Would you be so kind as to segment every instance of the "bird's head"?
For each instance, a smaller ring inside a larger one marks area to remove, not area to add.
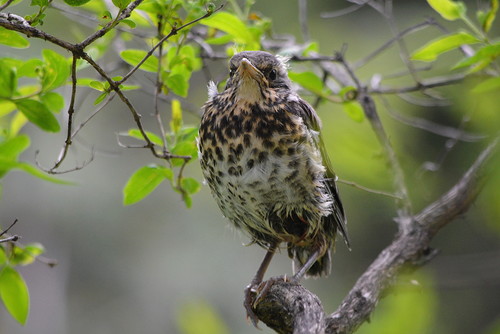
[[[236,89],[236,95],[239,99],[243,99],[253,101],[265,98],[267,90],[279,88],[290,89],[291,85],[287,73],[286,64],[283,58],[277,57],[269,53],[261,51],[245,51],[236,54],[231,59],[229,63],[230,76],[226,86],[226,90],[231,88]]]

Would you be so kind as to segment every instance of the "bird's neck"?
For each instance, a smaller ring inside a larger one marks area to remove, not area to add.
[[[253,104],[259,104],[266,99],[266,90],[261,87],[258,82],[252,79],[249,79],[241,81],[236,89],[236,93],[235,97],[236,103],[241,102],[245,102]]]

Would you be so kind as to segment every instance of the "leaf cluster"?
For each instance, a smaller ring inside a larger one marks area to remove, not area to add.
[[[8,242],[6,243],[0,243],[0,298],[11,316],[21,324],[25,324],[28,318],[29,310],[29,293],[26,283],[23,278],[16,269],[16,267],[29,265],[34,262],[37,257],[43,254],[44,250],[43,246],[37,243],[28,244],[23,246],[16,242]]]

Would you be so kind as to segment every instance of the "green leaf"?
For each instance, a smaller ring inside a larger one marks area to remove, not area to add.
[[[444,19],[452,21],[460,18],[465,16],[466,10],[466,5],[461,2],[457,2],[449,0],[426,0],[432,8],[441,15]]]
[[[125,20],[121,20],[120,23],[124,23],[125,24],[131,28],[134,29],[136,27],[136,23],[133,21],[129,19],[123,19]]]
[[[171,69],[172,73],[179,74],[183,74],[187,77],[190,77],[192,71],[198,70],[202,67],[202,63],[197,50],[193,46],[189,45],[184,45],[177,47],[172,47],[168,50],[166,58],[168,67]]]
[[[5,250],[0,244],[0,267],[2,267],[7,263],[8,259],[8,258],[5,252]]]
[[[32,175],[43,180],[58,184],[62,184],[67,185],[73,183],[66,181],[62,180],[52,177],[41,171],[35,167],[27,163],[15,161],[11,159],[7,159],[1,156],[0,157],[0,175],[4,175],[6,171],[13,169],[19,169]]]
[[[234,36],[226,34],[218,37],[207,38],[205,41],[206,43],[214,45],[224,45],[229,43],[232,42]]]
[[[48,107],[50,111],[57,113],[61,111],[64,107],[65,101],[64,102],[64,98],[61,94],[54,92],[48,92],[39,96],[42,103]]]
[[[173,99],[171,104],[172,114],[170,124],[170,128],[173,133],[176,134],[178,133],[182,126],[182,110],[180,101],[176,99]]]
[[[109,92],[104,92],[101,94],[95,99],[94,104],[94,105],[98,105],[99,103],[103,102],[106,97],[108,96]]]
[[[206,334],[229,334],[230,331],[222,318],[211,305],[202,300],[196,300],[185,304],[181,307],[176,320],[180,333],[187,334],[197,334],[201,333]]]
[[[145,166],[136,171],[130,178],[125,186],[123,191],[124,197],[123,201],[124,205],[130,205],[140,201],[150,194],[152,191],[156,189],[158,185],[166,179],[173,180],[173,172],[171,169],[157,165],[148,165],[150,166]]]
[[[7,159],[17,160],[18,156],[30,146],[30,140],[29,136],[25,135],[20,135],[4,141],[0,143],[0,157]]]
[[[91,87],[90,83],[97,80],[90,78],[77,78],[77,86],[90,87]]]
[[[490,30],[494,20],[495,20],[497,12],[499,8],[499,0],[490,0],[490,8],[488,12],[484,13],[483,13],[479,11],[478,13],[479,21],[480,21],[482,26],[482,30],[487,33]],[[483,15],[479,14],[482,13]]]
[[[345,86],[339,91],[338,95],[341,97],[342,101],[346,101],[344,102],[355,100],[358,94],[357,88],[353,86]]]
[[[312,92],[317,95],[322,96],[324,93],[324,86],[322,80],[315,73],[311,72],[300,72],[302,73],[289,72],[290,79],[299,84],[306,89]]]
[[[9,114],[13,111],[16,110],[16,106],[13,102],[6,100],[0,100],[0,118]]]
[[[44,71],[42,79],[42,87],[43,91],[49,91],[59,87],[65,84],[70,74],[70,67],[67,59],[56,52],[45,48],[42,52],[43,57],[45,62]]]
[[[37,78],[40,74],[40,72],[43,67],[43,63],[42,60],[36,58],[34,59],[30,59],[26,61],[18,68],[17,73],[18,76],[21,77],[26,76],[24,77]]]
[[[120,53],[121,58],[126,62],[133,66],[137,66],[142,59],[146,58],[147,52],[142,50],[128,49],[130,50],[125,50]],[[157,72],[158,68],[158,58],[152,54],[141,66],[140,69],[149,72]]]
[[[310,42],[303,51],[302,53],[304,56],[308,56],[311,52],[319,52],[319,46],[318,42]]]
[[[41,7],[46,6],[50,3],[49,2],[48,0],[32,0],[30,4],[30,6],[39,6]]]
[[[172,74],[174,75],[170,75],[166,78],[165,83],[169,89],[177,95],[183,97],[187,97],[189,88],[189,83],[185,76],[180,74]]]
[[[181,141],[177,142],[173,148],[171,149],[171,153],[175,155],[186,156],[190,156],[193,158],[192,160],[197,157],[197,152],[198,152],[197,148],[196,143],[194,140],[190,141],[185,140],[187,141]],[[184,163],[184,159],[172,159],[172,164],[175,166],[180,166]]]
[[[16,48],[26,48],[30,45],[29,41],[17,32],[6,29],[7,28],[0,27],[0,44],[8,45],[8,46]]]
[[[16,136],[22,128],[28,121],[26,117],[22,112],[17,112],[13,118],[12,119],[10,125],[9,135],[12,137],[12,136]]]
[[[119,87],[122,91],[133,90],[139,89],[142,87],[138,85],[120,85]]]
[[[219,12],[203,20],[202,24],[222,31],[232,36],[236,43],[246,45],[246,48],[256,50],[260,49],[260,43],[256,40],[255,40],[254,36],[248,28],[246,24],[235,15],[231,14],[227,12]]]
[[[365,115],[362,107],[358,101],[352,100],[354,101],[350,101],[342,103],[343,109],[346,114],[352,119],[357,122],[362,122],[364,119]]]
[[[85,4],[91,0],[64,0],[65,3],[71,6],[81,6]]]
[[[191,208],[192,206],[192,198],[189,194],[185,193],[182,193],[182,198],[185,203],[185,204],[187,208]]]
[[[474,65],[480,62],[481,68],[490,64],[495,59],[500,56],[500,43],[497,44],[487,45],[478,50],[473,56],[465,58],[457,63],[452,69],[458,69]]]
[[[496,91],[500,92],[500,77],[495,77],[493,78],[489,78],[475,86],[471,91],[471,92],[476,94],[480,93],[484,93],[491,92],[496,90]]]
[[[23,247],[14,246],[13,249],[12,254],[10,258],[10,264],[13,266],[21,265],[22,266],[28,265],[34,262],[37,256],[41,255],[44,251],[44,247],[38,243],[33,243],[27,245]]]
[[[152,132],[146,131],[146,133],[151,142],[155,143],[154,144],[159,146],[163,146],[163,142],[161,138]],[[142,134],[139,129],[130,129],[127,133],[127,135],[136,139],[140,140],[144,140],[144,138]]]
[[[6,64],[5,62],[0,60],[0,98],[11,98],[16,91],[17,83],[17,78],[15,70],[11,67]]]
[[[441,54],[446,52],[457,48],[463,45],[477,43],[481,41],[473,36],[465,32],[460,32],[458,33],[438,38],[428,43],[413,53],[412,58],[413,60],[428,61],[433,61]]]
[[[131,1],[132,0],[112,0],[112,3],[117,7],[122,10],[126,8]]]
[[[189,194],[193,194],[198,192],[201,188],[201,184],[195,179],[191,177],[186,177],[188,178],[182,178],[181,182],[181,186],[183,190],[184,190]]]
[[[177,141],[183,141],[194,142],[198,134],[198,127],[183,127],[179,132],[177,135]]]
[[[9,266],[5,266],[0,273],[0,296],[6,308],[15,320],[24,325],[27,319],[29,311],[29,296],[28,289],[24,280],[20,274],[16,270]]]
[[[99,81],[95,80],[89,83],[89,87],[93,88],[94,89],[102,92],[106,90],[105,84]]]
[[[36,125],[45,131],[52,132],[56,132],[60,131],[60,127],[57,120],[47,107],[46,105],[38,101],[30,99],[23,99],[21,100],[16,100],[15,102],[19,110],[25,115],[28,120]]]

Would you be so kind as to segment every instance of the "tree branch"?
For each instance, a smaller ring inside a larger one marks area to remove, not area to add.
[[[459,181],[446,193],[425,208],[419,213],[411,217],[411,223],[406,231],[401,230],[390,245],[384,249],[358,280],[335,312],[326,317],[316,296],[304,288],[290,283],[280,281],[275,283],[269,291],[255,307],[255,313],[259,319],[279,333],[322,333],[329,334],[352,333],[368,319],[386,289],[391,287],[396,277],[404,268],[420,266],[436,254],[430,250],[429,244],[434,235],[445,225],[462,213],[466,212],[481,190],[489,174],[488,167],[488,162],[498,149],[499,136],[480,154],[480,155]]]

